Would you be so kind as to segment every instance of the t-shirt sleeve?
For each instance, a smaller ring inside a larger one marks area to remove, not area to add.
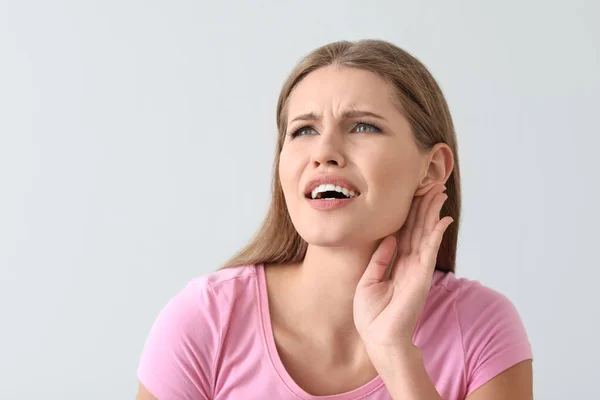
[[[461,328],[466,367],[467,395],[507,369],[522,361],[533,358],[531,346],[523,323],[515,307],[510,300],[500,293],[473,281],[464,285],[461,289],[456,303],[458,319]]]
[[[215,364],[220,341],[220,330],[219,309],[214,292],[204,277],[194,279],[164,306],[155,321],[146,340],[137,371],[139,381],[159,400],[207,400],[212,398],[213,394]]]

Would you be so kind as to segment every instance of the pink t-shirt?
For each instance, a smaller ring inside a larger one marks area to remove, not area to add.
[[[390,394],[379,376],[357,389],[341,394],[326,396],[312,396],[297,385],[287,372],[277,352],[270,322],[264,266],[260,264],[220,270],[193,280],[166,305],[157,317],[145,344],[138,370],[139,381],[159,400],[252,399],[391,400]],[[421,350],[427,372],[442,398],[446,400],[463,399],[470,393],[506,369],[524,360],[532,358],[531,347],[522,322],[514,306],[507,298],[475,281],[456,278],[454,274],[436,271],[429,294],[412,342]]]

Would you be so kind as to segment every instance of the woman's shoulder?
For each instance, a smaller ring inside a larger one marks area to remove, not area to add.
[[[232,267],[222,268],[189,278],[185,283],[179,293],[186,292],[186,291],[191,292],[199,290],[210,290],[237,279],[250,278],[256,277],[258,265],[244,265]]]
[[[440,301],[450,303],[462,317],[468,317],[474,314],[478,314],[483,310],[493,306],[504,308],[514,309],[514,305],[504,294],[499,291],[487,286],[479,281],[466,278],[460,278],[451,272],[444,272],[435,270],[430,295],[433,301]]]
[[[196,314],[209,315],[213,312],[222,311],[223,306],[230,306],[239,295],[245,295],[248,290],[255,291],[259,265],[245,265],[221,269],[192,278],[177,292],[173,295],[164,308],[162,313],[169,312],[180,316],[184,319],[189,320]]]
[[[464,395],[471,392],[498,374],[521,361],[533,358],[532,351],[524,325],[514,304],[504,294],[485,285],[478,281],[465,278],[457,278],[453,273],[436,271],[426,305],[422,315],[421,325],[417,337],[418,346],[423,348],[430,361],[430,372],[436,375],[441,382],[448,377],[443,367],[432,360],[444,360],[444,365],[463,365],[464,369],[459,373],[464,379]]]
[[[254,291],[258,265],[245,265],[236,267],[220,269],[191,279],[178,291],[174,294],[160,312],[158,319],[167,319],[172,326],[178,326],[184,328],[188,326],[193,327],[199,320],[208,321],[218,321],[239,297],[250,298],[248,291]]]
[[[502,336],[505,345],[516,344],[525,348],[529,346],[524,324],[514,303],[501,292],[483,284],[477,280],[456,277],[453,272],[446,272],[436,271],[422,316],[422,332],[435,341],[457,342],[466,349],[477,345],[478,341],[488,343],[493,336],[497,342]],[[456,334],[448,334],[448,330],[441,327],[455,327],[451,331]]]
[[[251,265],[246,265],[223,268],[217,270],[197,277],[192,279],[188,284],[206,287],[215,290],[223,286],[234,286],[239,281],[252,281],[256,279],[258,274],[258,269],[261,265],[249,264]]]
[[[174,392],[185,393],[188,398],[212,398],[212,380],[214,375],[215,361],[224,345],[224,330],[233,317],[237,321],[244,321],[242,313],[249,307],[243,307],[243,298],[248,306],[254,301],[252,295],[245,296],[249,290],[253,290],[258,266],[248,265],[219,270],[193,278],[171,298],[158,314],[146,340],[138,369],[138,376],[143,385],[159,398],[172,398]],[[236,333],[245,332],[242,328]],[[235,313],[234,309],[243,310]]]
[[[487,324],[508,324],[520,329],[523,325],[515,305],[509,298],[499,291],[487,286],[479,281],[466,278],[457,278],[453,272],[444,272],[435,270],[433,280],[426,306],[428,315],[432,320],[452,318],[456,320],[464,334],[471,329],[481,329]]]

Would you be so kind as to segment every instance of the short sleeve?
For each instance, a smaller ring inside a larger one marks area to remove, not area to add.
[[[146,340],[137,371],[139,381],[159,400],[207,400],[212,398],[215,362],[220,342],[220,333],[219,308],[213,291],[206,279],[201,277],[192,281],[165,305],[157,317]]]
[[[457,313],[461,330],[465,356],[467,387],[467,394],[469,394],[502,372],[522,361],[532,359],[532,349],[523,323],[515,307],[510,300],[500,293],[473,281],[462,286],[456,302]]]

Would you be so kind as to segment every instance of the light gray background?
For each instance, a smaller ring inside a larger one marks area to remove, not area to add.
[[[158,311],[190,278],[213,271],[249,239],[267,210],[275,135],[275,106],[280,85],[297,60],[313,48],[338,39],[382,38],[394,42],[424,61],[441,85],[453,114],[459,141],[464,193],[464,216],[458,254],[458,276],[476,279],[506,294],[519,309],[534,349],[535,394],[537,399],[600,399],[599,261],[598,168],[600,88],[600,15],[598,1],[305,1],[301,2],[101,1],[0,1],[0,397],[8,399],[133,399],[137,385],[135,371],[144,340]]]

